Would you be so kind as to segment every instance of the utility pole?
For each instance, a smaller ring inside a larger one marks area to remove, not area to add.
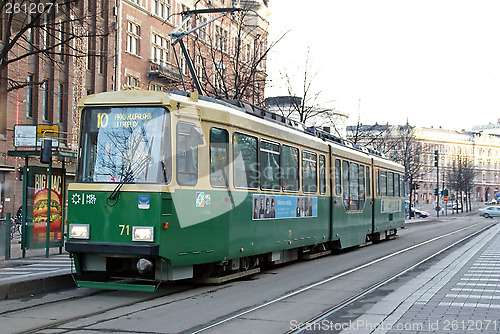
[[[440,202],[439,195],[439,151],[437,150],[435,150],[434,164],[437,169],[436,176],[436,183],[435,194],[437,198],[436,202],[436,206],[437,216],[439,219],[439,214],[441,207],[440,209],[439,202]]]

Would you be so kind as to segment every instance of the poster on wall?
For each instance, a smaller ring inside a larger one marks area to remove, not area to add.
[[[49,210],[48,169],[41,167],[30,167],[28,172],[27,207],[26,248],[30,249],[46,247],[47,228],[47,223],[50,217],[49,247],[62,247],[63,243],[62,205],[63,201],[64,185],[63,169],[53,168],[51,172],[51,179],[50,208]]]
[[[317,197],[311,196],[291,196],[275,195],[253,194],[253,214],[252,219],[254,220],[277,219],[286,218],[317,217]]]

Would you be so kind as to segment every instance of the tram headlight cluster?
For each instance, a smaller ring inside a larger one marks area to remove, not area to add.
[[[69,236],[70,238],[79,239],[89,239],[90,232],[90,228],[89,224],[70,224],[69,227]]]
[[[154,231],[153,227],[136,226],[132,226],[132,241],[154,242]]]

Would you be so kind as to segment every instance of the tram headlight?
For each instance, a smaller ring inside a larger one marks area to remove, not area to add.
[[[132,231],[132,241],[136,241],[153,242],[154,240],[154,231],[153,227],[135,226],[133,226]]]
[[[79,239],[89,239],[89,236],[90,228],[89,224],[70,224],[69,227],[69,236],[70,238]]]

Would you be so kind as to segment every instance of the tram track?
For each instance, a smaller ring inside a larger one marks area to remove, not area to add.
[[[322,285],[343,277],[396,256],[436,241],[473,228],[480,224],[474,224],[419,243],[379,258],[345,271],[329,278],[325,279],[290,292],[282,296],[253,307],[249,309],[230,316],[204,327],[195,330],[188,333],[197,334],[210,330],[256,311],[298,295]],[[401,270],[387,278],[376,283],[352,297],[340,303],[303,323],[292,330],[286,332],[287,334],[300,333],[306,325],[312,325],[322,320],[336,312],[352,304],[375,290],[399,277],[461,243],[462,243],[494,226],[496,224],[491,224],[475,232],[426,257],[422,260],[408,267]]]
[[[297,328],[284,333],[286,334],[294,334],[302,332],[306,326],[314,326],[314,324],[318,323],[337,312],[359,300],[381,287],[391,282],[412,270],[429,261],[458,245],[463,243],[480,234],[494,226],[496,224],[492,224],[476,232],[455,242],[439,251],[432,254],[411,266],[408,267],[375,284],[367,289],[347,300],[346,300],[339,304],[313,318],[312,318],[305,322]]]
[[[84,330],[97,325],[106,326],[106,331],[116,331],[112,327],[108,327],[107,322],[119,319],[124,319],[140,312],[147,312],[152,309],[160,309],[184,303],[191,303],[204,297],[226,289],[239,289],[240,283],[210,287],[203,287],[198,291],[199,286],[189,285],[169,285],[153,294],[142,295],[136,294],[129,300],[122,300],[120,304],[114,305],[110,302],[99,309],[83,309],[79,315],[68,314],[65,319],[53,319],[49,322],[18,332],[33,333],[53,329],[63,332],[70,332],[76,330]],[[282,301],[288,300],[292,297],[298,296],[322,285],[345,277],[356,272],[416,249],[450,236],[483,226],[479,231],[474,231],[454,242],[448,246],[426,257],[420,261],[374,284],[353,296],[303,323],[310,324],[321,320],[361,299],[369,293],[386,284],[462,242],[467,240],[493,226],[476,223],[417,243],[413,245],[357,265],[356,267],[344,270],[330,277],[290,290],[279,297],[252,306],[242,307],[233,313],[225,311],[227,315],[218,318],[212,322],[201,323],[190,328],[181,329],[180,332],[189,333],[216,332],[218,327],[226,324],[260,310],[264,310]],[[118,297],[120,292],[100,291],[93,291],[82,296],[73,296],[68,298],[50,301],[7,311],[0,311],[0,317],[23,317],[27,314],[34,313],[45,308],[64,309],[87,302],[89,304],[104,300],[110,300]],[[143,333],[163,333],[163,331],[150,331],[144,330]],[[300,332],[301,327],[287,332],[292,333]],[[132,330],[131,333],[139,333]]]

